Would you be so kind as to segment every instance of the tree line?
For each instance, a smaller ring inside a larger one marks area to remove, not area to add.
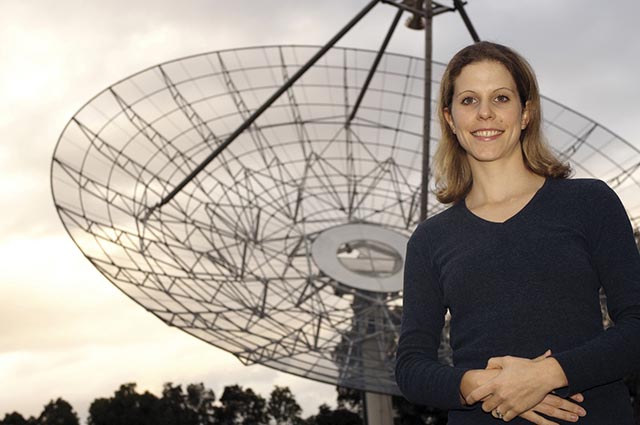
[[[244,388],[238,385],[225,386],[221,397],[217,401],[213,390],[207,388],[201,383],[182,386],[166,382],[159,397],[147,391],[139,393],[134,382],[120,385],[111,397],[95,399],[90,405],[87,420],[87,425],[362,425],[362,395],[360,391],[337,387],[337,405],[335,409],[325,404],[320,405],[316,414],[303,418],[301,409],[289,387],[275,386],[267,399],[256,393],[250,388]],[[80,419],[72,407],[65,399],[59,398],[46,404],[40,416],[25,418],[19,412],[6,413],[0,425],[80,425]],[[446,424],[446,413],[435,409],[412,405],[400,397],[393,397],[393,404],[399,424]]]
[[[337,405],[335,409],[325,404],[319,406],[317,414],[302,419],[302,410],[288,387],[275,386],[267,399],[256,393],[250,388],[244,388],[238,385],[226,386],[217,403],[214,392],[200,383],[187,385],[185,389],[180,385],[166,383],[159,397],[147,391],[139,393],[134,382],[121,385],[112,397],[96,399],[90,404],[87,425],[362,425],[362,395],[360,391],[337,386]],[[78,416],[70,404],[61,397],[46,404],[38,417],[25,418],[18,412],[6,413],[0,425],[81,425]],[[447,415],[445,411],[412,404],[402,397],[392,396],[395,425],[447,425]],[[629,388],[637,424],[640,425],[640,372],[627,376],[625,382]]]

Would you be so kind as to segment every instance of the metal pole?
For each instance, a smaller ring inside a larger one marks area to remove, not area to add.
[[[403,14],[403,10],[399,9],[389,29],[373,63],[369,73],[361,90],[359,96],[347,121],[347,125],[354,119],[361,103],[382,57],[396,28],[402,14]]]
[[[464,3],[460,0],[454,0],[455,9],[458,10],[472,38],[476,43],[480,41],[479,35],[478,35],[469,18],[464,8]]]
[[[428,215],[427,206],[428,208],[429,185],[430,163],[430,151],[431,95],[432,63],[432,0],[425,0],[424,10],[425,24],[425,46],[424,69],[424,98],[423,121],[423,142],[421,199],[420,212],[420,221],[425,220]]]
[[[148,218],[156,209],[161,207],[170,201],[214,159],[223,151],[243,132],[250,127],[257,118],[297,81],[310,68],[354,26],[381,0],[372,0],[341,30],[301,68],[244,122],[199,165],[185,178],[166,196],[159,202],[148,210],[145,215],[144,219]]]

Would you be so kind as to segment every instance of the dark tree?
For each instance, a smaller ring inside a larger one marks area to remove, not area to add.
[[[137,393],[135,383],[122,384],[119,389],[114,393],[114,397],[108,399],[102,398],[94,400],[89,409],[88,425],[158,425],[160,417],[158,413],[159,411],[159,399],[148,391],[143,394]]]
[[[393,408],[396,413],[396,425],[447,425],[447,411],[421,405],[412,404],[402,396],[393,396],[392,399]]]
[[[213,391],[206,389],[202,383],[188,385],[186,394],[180,385],[174,386],[170,382],[164,385],[162,397],[159,402],[159,409],[160,416],[158,425],[204,425],[213,424],[213,403],[215,399]]]
[[[266,403],[263,397],[256,394],[249,388],[245,390],[240,385],[226,386],[220,399],[221,406],[214,407],[214,416],[217,424],[222,425],[263,425],[268,424],[268,416],[266,410]]]
[[[163,388],[162,397],[158,402],[158,420],[157,425],[198,425],[198,417],[196,412],[189,408],[186,395],[183,391],[181,385],[175,386],[171,383],[166,383]]]
[[[37,425],[38,423],[34,417],[30,417],[29,419],[25,419],[20,413],[16,412],[6,413],[4,418],[0,421],[0,425]]]
[[[1,422],[0,420],[0,425],[27,425],[28,423],[26,419],[19,413],[17,412],[11,412],[13,413],[9,413],[5,414],[5,416]]]
[[[288,387],[283,387],[275,386],[274,390],[271,392],[267,408],[268,415],[275,420],[276,425],[296,425],[304,423],[300,416],[302,410]]]
[[[318,414],[307,419],[308,425],[362,425],[363,422],[359,414],[353,412],[343,408],[338,407],[336,410],[332,410],[328,405],[322,404],[319,408]]]
[[[395,421],[397,425],[443,425],[447,423],[447,412],[442,410],[425,406],[412,404],[403,397],[399,396],[392,396],[392,403],[395,414]],[[337,399],[338,407],[362,415],[362,399],[363,395],[362,391],[343,387],[336,387],[338,394]]]
[[[336,390],[338,394],[337,397],[337,403],[339,408],[346,409],[358,414],[362,415],[362,405],[363,391],[345,387],[337,386]]]
[[[77,415],[73,410],[72,406],[66,401],[60,398],[49,402],[44,408],[37,421],[38,425],[79,425],[79,420]]]
[[[199,383],[197,384],[190,384],[187,386],[186,401],[188,407],[197,413],[198,419],[200,425],[209,425],[215,424],[213,414],[213,404],[215,401],[215,395],[213,391],[205,387],[203,383]]]
[[[94,400],[89,409],[88,425],[215,425],[213,414],[213,405],[215,398],[213,391],[205,388],[203,384],[190,384],[185,393],[181,385],[175,386],[171,383],[166,383],[163,388],[162,397],[159,398],[148,392],[141,394],[137,392],[135,383],[128,383],[120,386],[112,398],[102,398]]]

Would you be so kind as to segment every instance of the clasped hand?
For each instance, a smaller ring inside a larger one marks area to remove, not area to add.
[[[540,425],[550,425],[555,423],[544,418],[539,413],[563,420],[574,422],[586,414],[583,408],[572,402],[554,395],[552,391],[567,384],[566,377],[561,367],[554,358],[548,356],[552,353],[548,351],[536,359],[528,359],[510,356],[492,358],[488,362],[485,370],[471,371],[470,379],[476,381],[471,386],[467,385],[466,389],[472,389],[465,397],[466,403],[470,405],[481,401],[483,410],[487,412],[491,412],[507,422],[518,416]],[[576,394],[570,398],[578,402],[583,401],[582,394]]]

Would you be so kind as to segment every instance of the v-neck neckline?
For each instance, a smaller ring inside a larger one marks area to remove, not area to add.
[[[460,203],[462,208],[468,216],[472,217],[474,220],[496,226],[503,226],[517,220],[521,217],[527,214],[527,212],[541,195],[549,184],[551,178],[547,177],[542,185],[522,208],[516,212],[511,216],[505,220],[500,222],[498,221],[492,221],[479,216],[474,213],[467,207],[465,199],[462,199]]]

